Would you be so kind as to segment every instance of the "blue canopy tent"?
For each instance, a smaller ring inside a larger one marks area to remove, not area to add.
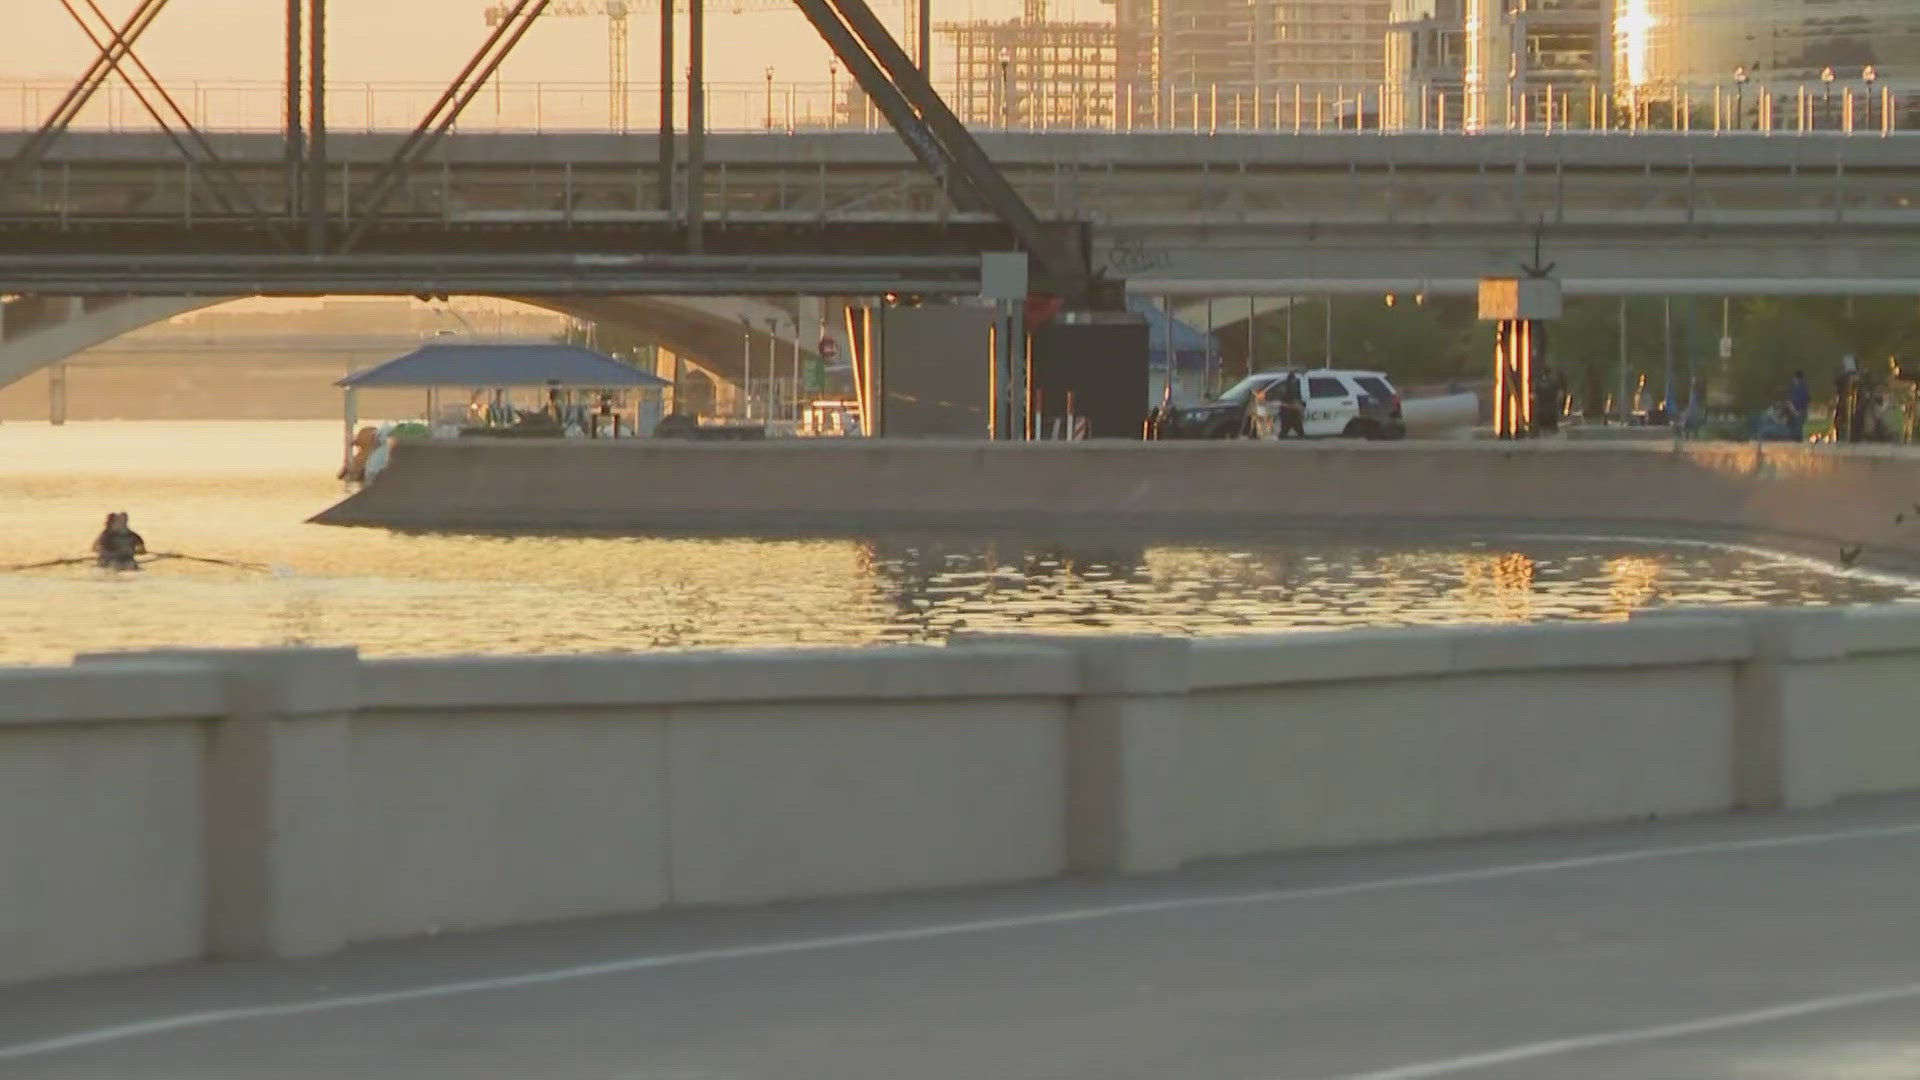
[[[419,388],[429,391],[429,420],[433,412],[433,392],[442,387],[463,387],[496,390],[533,388],[606,391],[617,390],[658,391],[672,385],[669,381],[608,356],[580,346],[561,344],[511,344],[431,343],[379,365],[350,374],[335,383],[344,390],[347,437],[351,443],[357,418],[357,390]]]
[[[1149,329],[1149,382],[1151,403],[1158,403],[1171,378],[1176,398],[1185,398],[1184,390],[1191,387],[1196,397],[1204,391],[1208,375],[1219,367],[1219,346],[1213,336],[1172,316],[1150,297],[1131,294],[1128,298],[1128,310],[1144,317]]]
[[[666,380],[608,356],[580,346],[560,344],[438,344],[428,344],[393,360],[350,374],[335,384],[347,389],[466,386],[494,388],[559,387],[598,389],[670,386]]]

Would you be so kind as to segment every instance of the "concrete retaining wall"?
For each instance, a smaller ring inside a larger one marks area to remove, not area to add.
[[[1407,526],[1707,537],[1765,543],[1831,559],[1844,547],[1863,544],[1866,564],[1920,570],[1920,529],[1894,521],[1920,489],[1920,458],[1894,449],[1735,444],[1641,445],[1457,442],[1387,444],[1042,442],[1025,444],[904,440],[790,440],[751,444],[471,440],[405,445],[378,482],[316,518],[323,523],[429,529],[683,529],[717,532],[861,533],[890,528],[1085,530],[1112,528],[1209,534],[1232,528],[1335,527],[1346,531]]]
[[[1908,705],[1920,691],[1920,608],[1676,612],[1620,623],[1333,633],[1216,640],[1082,637],[964,638],[952,648],[362,662],[347,649],[192,652],[84,658],[72,668],[0,670],[0,982],[213,956],[312,955],[358,941],[698,904],[735,903],[971,885],[1071,873],[1149,873],[1199,858],[1550,827],[1735,808],[1810,806],[1848,795],[1920,788],[1920,727]]]

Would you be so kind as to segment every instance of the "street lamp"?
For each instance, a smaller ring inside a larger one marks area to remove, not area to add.
[[[1862,78],[1866,88],[1868,119],[1869,128],[1874,125],[1874,90],[1878,79],[1877,70],[1874,65],[1869,64],[1863,69]]]
[[[765,128],[770,131],[773,127],[773,90],[774,68],[770,65],[765,68]]]
[[[1830,120],[1833,116],[1832,105],[1832,91],[1836,76],[1832,67],[1828,66],[1823,69],[1820,77],[1823,84],[1823,111]]]
[[[838,88],[838,68],[837,57],[829,59],[830,89],[830,96],[828,116],[829,127],[838,128],[839,99]]]
[[[1743,128],[1744,98],[1744,90],[1750,78],[1746,65],[1738,65],[1734,72],[1734,80],[1736,84],[1736,98],[1733,121],[1733,128],[1738,129]]]

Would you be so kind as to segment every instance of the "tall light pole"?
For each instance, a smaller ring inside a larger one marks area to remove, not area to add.
[[[1739,64],[1734,71],[1734,80],[1736,84],[1736,95],[1733,120],[1733,128],[1737,130],[1743,127],[1744,100],[1744,91],[1750,77],[1747,67]]]
[[[774,68],[770,65],[765,68],[765,118],[764,125],[767,130],[771,131],[773,127],[774,101],[773,86]]]
[[[1618,386],[1617,411],[1619,420],[1623,425],[1629,422],[1632,416],[1632,403],[1629,399],[1628,372],[1628,309],[1626,296],[1622,295],[1618,301]]]
[[[750,420],[752,416],[752,354],[751,327],[747,318],[743,316],[741,320],[743,331],[743,370],[740,395],[736,405],[744,407],[744,417]]]
[[[1878,77],[1876,66],[1867,64],[1862,73],[1862,78],[1866,88],[1866,92],[1869,128],[1875,125],[1874,100],[1874,92]]]
[[[1822,112],[1829,120],[1832,116],[1832,91],[1836,76],[1833,68],[1829,66],[1823,69],[1820,76],[1823,84],[1823,101]]]
[[[778,319],[769,316],[766,320],[767,325],[768,345],[766,383],[766,391],[763,400],[763,421],[771,421],[776,417],[777,393],[777,359],[778,339],[777,335]]]
[[[1674,381],[1674,350],[1671,296],[1663,297],[1663,337],[1665,384],[1663,403],[1663,411],[1669,426],[1674,423],[1673,409],[1675,404]]]
[[[1323,358],[1323,368],[1330,369],[1333,356],[1334,313],[1334,298],[1332,294],[1328,294],[1325,299],[1325,342]]]
[[[828,115],[828,123],[830,127],[837,128],[838,124],[839,101],[838,84],[838,64],[837,57],[829,60],[830,90],[830,97]]]
[[[791,352],[791,378],[793,413],[792,419],[797,423],[801,418],[801,356],[799,303],[797,299],[793,323],[794,328]]]

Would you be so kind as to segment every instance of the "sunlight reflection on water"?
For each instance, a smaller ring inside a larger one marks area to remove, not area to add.
[[[700,646],[820,645],[941,640],[953,630],[1229,634],[1312,628],[1621,617],[1639,606],[1682,603],[1876,602],[1920,597],[1913,583],[1833,572],[1798,560],[1719,548],[1624,541],[1366,544],[1292,538],[1274,542],[1103,543],[878,537],[860,540],[782,540],[609,537],[405,535],[302,524],[342,493],[328,475],[338,451],[339,428],[311,423],[0,425],[0,565],[78,554],[107,510],[128,510],[152,548],[273,564],[271,575],[174,562],[138,575],[105,576],[74,568],[0,574],[0,662],[64,662],[75,652],[181,645],[356,644],[369,654],[588,652]]]

